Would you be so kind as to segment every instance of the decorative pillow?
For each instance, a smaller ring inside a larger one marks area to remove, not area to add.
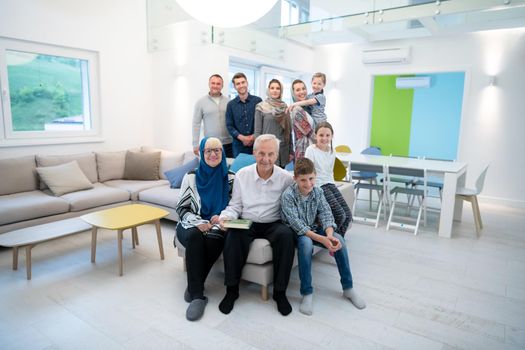
[[[125,159],[125,166],[123,179],[132,180],[159,180],[159,172],[161,152],[154,152],[148,153],[127,151]]]
[[[117,151],[115,152],[102,152],[96,153],[96,158],[98,174],[98,181],[101,182],[112,180],[122,179],[124,175],[125,164],[126,156],[126,151]]]
[[[170,183],[170,188],[180,188],[184,175],[190,171],[198,167],[199,163],[199,158],[194,158],[193,160],[180,166],[165,172],[165,174]]]
[[[0,159],[0,195],[5,195],[22,192],[37,190],[39,185],[36,170],[36,165],[35,156],[25,156],[23,157],[8,159]]]
[[[242,168],[255,163],[256,161],[254,155],[250,154],[240,153],[235,159],[230,167],[231,172],[236,172],[238,171]]]
[[[192,152],[194,151],[185,151],[183,155],[183,159],[182,164],[186,163],[198,157]]]
[[[46,167],[58,165],[71,162],[76,160],[80,168],[90,182],[94,183],[98,181],[97,167],[95,153],[90,152],[88,153],[77,154],[69,155],[36,155],[37,167]],[[45,183],[41,182],[40,187],[41,190],[46,189]]]
[[[142,146],[141,149],[142,152],[161,152],[161,156],[159,172],[159,178],[166,179],[164,173],[169,170],[181,165],[185,162],[183,158],[184,158],[184,154],[180,152],[176,152],[165,150],[155,148],[147,146]]]
[[[67,193],[93,188],[92,184],[80,168],[77,161],[71,161],[73,162],[65,163],[60,165],[44,167],[37,167],[36,169],[42,181],[48,186],[55,196],[60,196]]]
[[[285,170],[292,172],[294,171],[294,161],[289,162],[285,167]]]

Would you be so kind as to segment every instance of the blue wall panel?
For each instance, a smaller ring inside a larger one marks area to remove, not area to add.
[[[410,156],[415,156],[445,159],[457,159],[457,153],[464,84],[465,72],[449,72],[451,73],[424,74],[431,77],[431,87],[414,89],[409,152]]]

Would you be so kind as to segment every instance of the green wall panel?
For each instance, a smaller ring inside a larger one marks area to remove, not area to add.
[[[413,89],[396,89],[395,84],[397,74],[390,76],[376,76],[374,79],[374,86],[370,146],[379,146],[385,156],[390,154],[408,156],[410,143],[411,122],[413,99]]]

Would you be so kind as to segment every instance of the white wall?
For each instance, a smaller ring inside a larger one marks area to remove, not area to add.
[[[201,25],[194,21],[186,21],[154,32],[152,40],[157,40],[159,47],[174,47],[166,50],[152,53],[153,79],[153,97],[155,126],[155,144],[159,147],[175,150],[188,150],[191,146],[191,124],[194,104],[199,98],[208,93],[208,80],[210,75],[218,73],[226,80],[223,94],[227,93],[228,66],[230,57],[235,57],[246,61],[298,71],[312,72],[314,54],[312,50],[299,45],[287,44],[284,54],[284,59],[279,60],[234,49],[219,45],[207,43],[202,43],[203,37],[201,33],[206,31],[207,27]]]
[[[283,60],[276,60],[211,44],[203,44],[200,29],[189,26],[188,31],[193,39],[171,36],[175,43],[169,49],[149,54],[146,48],[146,0],[73,0],[1,0],[0,5],[0,36],[16,38],[97,51],[100,56],[101,109],[105,142],[99,143],[35,147],[20,147],[0,148],[0,158],[36,153],[52,154],[102,150],[119,150],[144,144],[184,151],[191,146],[191,117],[194,102],[207,92],[207,79],[213,72],[227,77],[229,57],[234,56],[268,65],[304,72],[323,71],[328,74],[327,98],[327,113],[336,130],[335,143],[347,143],[357,151],[368,145],[372,74],[465,70],[467,75],[458,159],[469,163],[469,174],[476,175],[484,162],[492,161],[484,192],[485,196],[525,203],[525,186],[521,175],[525,169],[524,148],[525,112],[525,29],[491,31],[437,38],[407,40],[369,46],[391,46],[410,45],[413,51],[412,62],[407,65],[372,67],[363,65],[360,58],[363,45],[342,44],[319,47],[315,53],[299,45],[287,44]],[[497,88],[487,88],[488,75],[497,75]]]
[[[92,0],[88,1],[76,0],[1,0],[0,5],[0,36],[83,49],[93,50],[99,53],[102,130],[105,141],[100,143],[30,147],[18,147],[0,148],[0,158],[6,158],[27,154],[42,153],[53,154],[82,152],[96,150],[119,150],[152,143],[154,125],[150,122],[151,110],[151,62],[146,47],[146,7],[145,0]]]
[[[316,68],[327,73],[329,81],[327,91],[327,114],[335,129],[335,143],[345,143],[358,151],[368,146],[372,91],[372,76],[376,74],[391,74],[466,70],[466,78],[459,146],[458,160],[467,162],[469,175],[467,181],[471,184],[485,163],[492,161],[482,196],[511,201],[521,205],[525,204],[525,183],[522,175],[525,170],[525,134],[525,28],[497,30],[459,35],[451,37],[417,39],[391,42],[386,44],[362,45],[342,44],[319,47],[316,52]],[[393,47],[410,45],[412,49],[412,59],[410,64],[398,65],[366,66],[361,63],[361,50],[366,47]],[[488,75],[497,75],[497,87],[488,87]]]

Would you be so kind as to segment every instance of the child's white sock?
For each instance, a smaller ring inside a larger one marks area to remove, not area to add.
[[[349,299],[356,308],[361,309],[365,308],[366,304],[363,299],[359,297],[356,293],[353,288],[350,288],[343,291],[344,296]]]
[[[313,294],[303,295],[302,301],[300,305],[300,312],[306,315],[312,315],[313,309]]]

